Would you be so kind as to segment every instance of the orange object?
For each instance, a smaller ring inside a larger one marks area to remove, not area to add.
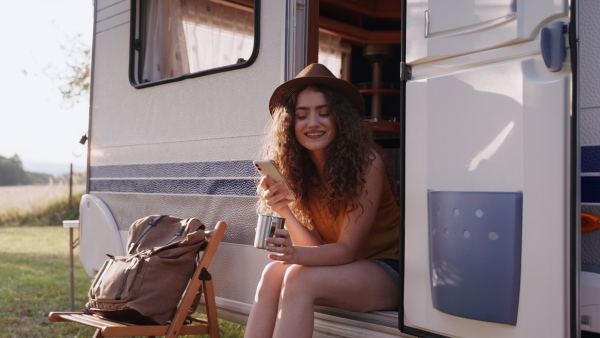
[[[600,217],[597,216],[592,214],[586,213],[581,213],[581,231],[583,232],[587,232],[594,231],[598,229],[600,229]]]

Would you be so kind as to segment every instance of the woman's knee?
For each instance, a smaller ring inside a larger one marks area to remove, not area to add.
[[[318,289],[318,280],[315,267],[304,266],[300,265],[291,265],[286,271],[283,281],[284,284],[282,290],[283,296],[293,296],[310,297],[314,299],[315,293]]]
[[[273,280],[283,281],[287,272],[290,268],[296,266],[294,265],[286,264],[282,262],[276,261],[277,262],[272,262],[266,265],[264,269],[263,268],[262,278],[265,278]]]
[[[258,290],[277,290],[278,293],[284,280],[285,272],[287,267],[283,264],[279,262],[272,262],[265,266],[262,273],[260,283],[259,281]]]

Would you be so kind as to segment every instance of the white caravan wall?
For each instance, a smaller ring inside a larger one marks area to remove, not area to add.
[[[266,252],[252,247],[256,217],[255,209],[256,197],[247,191],[237,194],[193,193],[194,186],[207,180],[219,180],[212,171],[205,177],[195,173],[197,163],[204,168],[216,163],[230,164],[235,172],[242,172],[241,177],[232,177],[227,171],[222,174],[231,182],[253,180],[257,175],[248,166],[248,162],[259,157],[259,143],[269,119],[268,102],[271,92],[283,81],[284,49],[285,1],[270,2],[261,8],[260,51],[256,60],[250,67],[136,90],[129,81],[130,1],[97,0],[96,30],[93,61],[90,170],[90,193],[99,197],[107,204],[122,235],[135,219],[151,214],[168,214],[181,217],[196,216],[203,220],[210,229],[219,219],[228,222],[228,230],[211,267],[218,299],[228,300],[231,310],[237,308],[246,311],[252,302],[255,289],[263,267],[267,263]],[[175,182],[183,179],[194,185],[185,193],[162,193],[106,190],[94,191],[95,187],[127,181],[133,184],[151,184],[155,181]],[[83,225],[93,226],[93,220],[82,220]],[[169,170],[160,172],[162,163]],[[235,166],[244,166],[243,171]]]
[[[134,88],[129,82],[129,44],[130,20],[129,1],[118,2],[114,5],[108,5],[108,1],[99,1],[94,77],[91,166],[110,165],[207,161],[244,160],[250,159],[257,154],[259,139],[270,116],[268,112],[268,100],[271,92],[282,80],[281,72],[273,65],[282,64],[281,55],[269,51],[281,49],[283,34],[280,29],[267,29],[269,24],[283,28],[284,15],[278,22],[272,19],[262,21],[261,42],[261,52],[255,63],[247,68],[140,89]],[[269,12],[273,7],[265,6],[264,11]]]

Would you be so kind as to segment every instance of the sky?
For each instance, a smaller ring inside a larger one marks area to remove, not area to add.
[[[93,33],[93,0],[30,0],[4,2],[0,14],[0,42],[2,46],[0,56],[0,156],[11,157],[17,154],[23,163],[25,170],[56,175],[68,173],[72,162],[75,172],[85,171],[87,159],[87,146],[81,146],[78,141],[88,130],[89,96],[81,97],[80,102],[72,105],[64,103],[60,92],[58,79],[50,75],[66,71],[67,55],[59,45],[68,44],[79,34],[81,43],[91,48]]]

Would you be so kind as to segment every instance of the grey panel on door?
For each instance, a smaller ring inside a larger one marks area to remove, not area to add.
[[[429,191],[428,196],[429,242],[431,289],[434,308],[448,314],[471,319],[516,325],[519,299],[521,264],[522,192],[477,192]]]

